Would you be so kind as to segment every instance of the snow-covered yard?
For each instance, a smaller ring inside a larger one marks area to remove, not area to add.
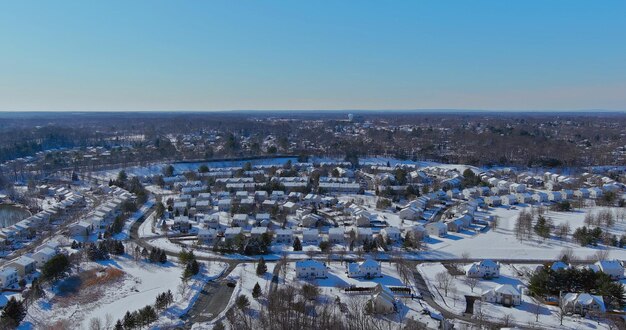
[[[427,282],[429,289],[433,295],[433,299],[442,307],[457,314],[462,314],[466,308],[465,295],[482,296],[480,294],[501,284],[508,284],[521,289],[522,295],[522,304],[518,306],[508,307],[499,304],[486,302],[476,302],[474,306],[474,315],[483,315],[486,319],[496,322],[503,322],[503,317],[510,317],[510,321],[522,327],[526,326],[537,328],[579,329],[583,328],[608,329],[607,324],[600,324],[596,321],[578,317],[565,316],[561,327],[557,307],[540,304],[533,298],[525,294],[524,289],[526,285],[523,279],[518,277],[518,271],[525,272],[523,268],[532,269],[534,265],[501,265],[501,272],[500,277],[487,280],[480,280],[473,291],[466,281],[466,275],[454,276],[446,297],[445,290],[439,287],[437,274],[449,271],[440,263],[420,263],[417,268]]]
[[[204,282],[219,275],[225,268],[226,264],[216,263],[202,267],[202,272],[190,281],[183,295],[179,287],[181,282],[182,267],[170,261],[163,265],[159,264],[152,264],[142,261],[137,262],[127,255],[100,262],[86,262],[81,264],[81,272],[92,271],[102,281],[94,281],[77,277],[71,277],[62,282],[63,290],[56,284],[53,291],[47,290],[47,296],[37,301],[30,307],[24,325],[36,328],[43,325],[49,325],[59,322],[65,322],[87,328],[92,318],[99,318],[104,325],[109,319],[113,322],[123,317],[126,311],[133,311],[154,303],[157,295],[170,290],[174,296],[174,304],[167,309],[161,319],[176,318],[186,310],[196,294],[202,287]]]

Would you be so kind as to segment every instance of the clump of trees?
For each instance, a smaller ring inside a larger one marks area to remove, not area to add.
[[[86,244],[86,254],[89,260],[95,261],[102,260],[106,260],[110,258],[110,254],[119,255],[124,254],[125,250],[124,246],[122,242],[117,240],[108,239],[96,243],[92,243]]]
[[[601,229],[597,227],[592,229],[589,229],[585,226],[576,229],[572,236],[574,240],[583,246],[592,245],[596,246],[602,237],[603,233]]]
[[[199,263],[197,261],[193,251],[182,250],[179,254],[179,262],[185,266],[182,277],[184,282],[188,280],[193,276],[198,274],[200,269]]]
[[[118,323],[123,326],[123,329],[134,329],[146,327],[155,322],[158,318],[157,312],[153,306],[149,305],[133,312],[127,311],[124,317],[116,322],[116,328]]]
[[[584,268],[580,269],[574,268],[563,269],[555,271],[546,265],[534,273],[530,279],[529,289],[531,293],[537,296],[557,296],[563,292],[583,292],[603,296],[604,300],[608,307],[616,309],[622,309],[626,305],[626,301],[624,297],[624,288],[621,283],[612,281],[608,274],[601,272],[595,272],[592,270]]]

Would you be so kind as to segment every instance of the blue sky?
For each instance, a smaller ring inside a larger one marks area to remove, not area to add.
[[[422,109],[565,110],[594,109],[626,110],[626,1],[531,0],[517,1],[257,1],[138,1],[45,1],[15,0],[0,3],[0,110],[219,110],[242,109]]]

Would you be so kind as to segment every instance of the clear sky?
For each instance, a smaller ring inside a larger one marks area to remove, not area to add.
[[[241,109],[495,109],[559,110],[602,109],[626,110],[626,1],[559,0],[487,1],[374,1],[238,0],[212,1],[106,0],[48,1],[9,0],[0,2],[0,110],[218,110]]]

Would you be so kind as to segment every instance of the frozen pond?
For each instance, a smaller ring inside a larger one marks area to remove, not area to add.
[[[0,227],[5,228],[3,227],[8,227],[30,216],[30,213],[26,210],[22,208],[11,205],[4,204],[0,204]]]

